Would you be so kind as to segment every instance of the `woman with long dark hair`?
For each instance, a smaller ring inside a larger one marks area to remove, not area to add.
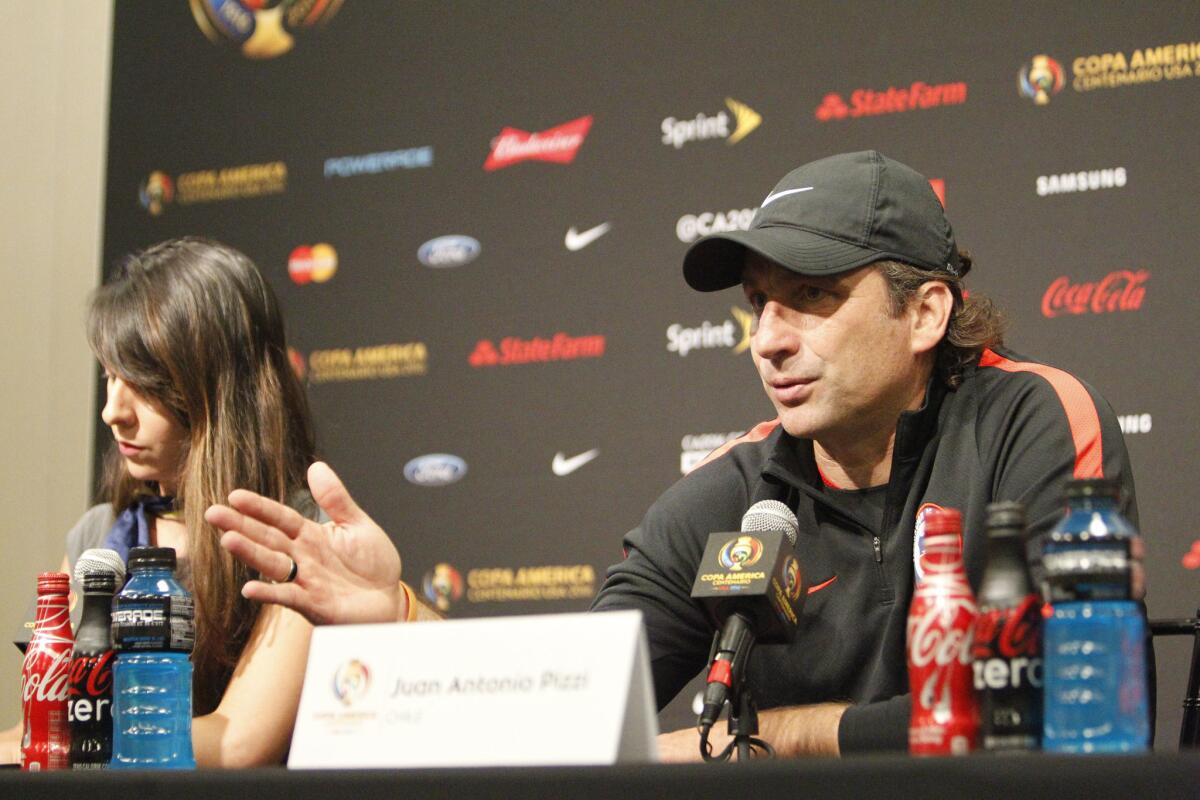
[[[78,555],[90,547],[111,547],[126,556],[131,546],[173,546],[179,560],[178,573],[195,598],[196,613],[193,743],[198,766],[249,766],[279,762],[287,751],[298,704],[311,627],[300,615],[279,606],[261,606],[242,597],[242,585],[258,576],[219,546],[219,532],[204,519],[204,511],[239,487],[251,487],[314,518],[318,512],[305,488],[305,472],[314,457],[314,440],[305,393],[291,367],[277,300],[251,260],[233,248],[197,237],[161,242],[128,260],[92,298],[88,316],[88,341],[106,375],[107,395],[101,418],[115,439],[104,473],[103,503],[90,509],[69,533],[63,570],[70,572]]]

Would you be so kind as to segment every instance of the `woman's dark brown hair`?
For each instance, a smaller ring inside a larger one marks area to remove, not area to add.
[[[240,591],[252,572],[219,546],[219,533],[202,518],[209,504],[223,503],[234,488],[247,488],[285,503],[304,487],[306,470],[314,456],[314,439],[305,393],[290,365],[278,302],[252,261],[236,250],[214,241],[191,237],[162,242],[127,260],[90,301],[87,338],[101,364],[147,398],[158,402],[186,430],[186,453],[175,493],[186,523],[197,623],[194,663],[195,714],[211,713],[218,703],[256,619],[259,607],[243,598]],[[111,452],[103,486],[116,514],[158,487],[131,478],[117,452]]]
[[[934,374],[950,388],[955,388],[962,382],[963,370],[976,362],[983,349],[1002,345],[1007,322],[1002,312],[989,298],[978,294],[966,294],[962,277],[971,269],[972,261],[970,254],[960,250],[959,254],[962,265],[961,275],[957,276],[926,270],[896,261],[876,262],[888,284],[892,312],[897,315],[906,307],[921,285],[929,281],[941,281],[949,286],[955,300],[946,333],[936,349]]]

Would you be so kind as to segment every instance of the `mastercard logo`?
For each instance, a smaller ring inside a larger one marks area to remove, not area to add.
[[[331,279],[338,269],[337,252],[333,246],[325,243],[319,243],[312,245],[302,245],[294,249],[289,256],[288,265],[289,276],[298,286],[312,282],[323,283]]]

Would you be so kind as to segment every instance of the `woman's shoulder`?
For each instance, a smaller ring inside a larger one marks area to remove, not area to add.
[[[69,564],[73,565],[81,553],[88,549],[100,546],[113,523],[115,518],[110,503],[100,503],[87,510],[66,535],[66,552]]]

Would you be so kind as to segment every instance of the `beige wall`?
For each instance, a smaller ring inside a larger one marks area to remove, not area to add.
[[[83,337],[82,317],[87,295],[99,277],[112,7],[102,0],[0,0],[5,15],[0,37],[3,77],[0,92],[0,345],[0,609],[0,729],[16,721],[19,710],[20,655],[8,641],[34,591],[37,571],[57,568],[63,554],[63,536],[88,501],[94,367]]]

